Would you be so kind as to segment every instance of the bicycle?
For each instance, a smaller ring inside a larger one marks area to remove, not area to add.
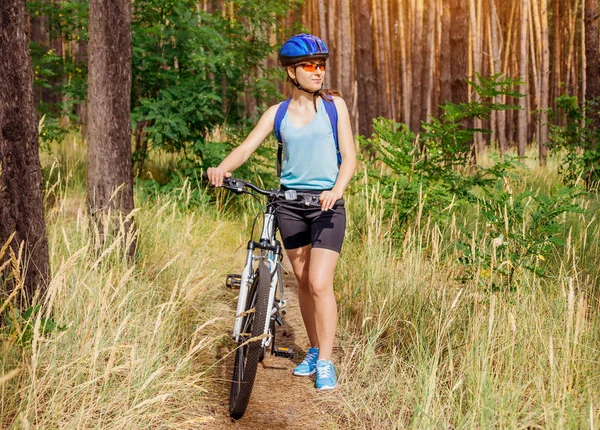
[[[267,204],[262,208],[263,222],[262,231],[258,242],[252,240],[254,229],[254,225],[247,247],[246,260],[241,275],[231,274],[226,277],[226,286],[230,288],[240,288],[232,337],[237,344],[230,394],[229,410],[231,418],[238,419],[243,416],[247,408],[254,382],[258,365],[263,359],[270,345],[272,355],[290,358],[294,357],[293,348],[279,348],[275,346],[275,325],[283,325],[282,317],[285,313],[286,302],[283,298],[284,287],[281,262],[283,258],[282,247],[276,236],[277,228],[276,205],[289,204],[307,207],[321,207],[318,194],[304,193],[293,190],[265,190],[249,182],[233,178],[225,178],[223,188],[238,194],[250,194],[259,199],[257,193],[267,197]],[[255,219],[256,224],[260,212]]]

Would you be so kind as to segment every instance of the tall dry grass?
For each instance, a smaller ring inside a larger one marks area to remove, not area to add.
[[[485,287],[485,275],[474,281],[461,281],[461,267],[458,263],[456,219],[443,231],[429,219],[417,219],[408,230],[402,244],[395,243],[391,237],[392,222],[386,217],[375,187],[371,192],[349,198],[350,232],[337,282],[341,330],[341,392],[339,410],[349,428],[596,428],[600,419],[600,332],[598,276],[598,244],[600,233],[594,210],[574,218],[564,248],[556,249],[554,277],[542,278],[521,271],[517,290],[500,292]],[[552,171],[540,172],[534,167],[526,184],[554,175]]]
[[[222,249],[235,249],[241,240],[238,224],[216,216],[214,212],[185,209],[193,189],[187,184],[169,194],[137,202],[136,218],[138,250],[135,260],[128,259],[126,251],[133,235],[123,229],[101,249],[94,249],[94,235],[85,208],[85,183],[78,172],[84,170],[84,152],[80,140],[66,141],[55,153],[44,157],[47,201],[47,225],[53,278],[44,297],[37,300],[42,309],[33,320],[33,337],[30,343],[20,342],[19,326],[4,326],[0,351],[0,428],[198,428],[211,419],[211,409],[215,394],[210,392],[214,376],[216,347],[227,337],[228,316],[233,316],[229,297],[223,297],[223,274],[231,269],[233,256]],[[51,317],[67,329],[42,335],[44,317]],[[11,267],[3,267],[18,278],[19,256],[14,256]],[[10,308],[12,297],[4,297],[2,308]]]
[[[460,281],[462,268],[457,262],[458,224],[464,214],[457,213],[454,222],[444,229],[422,215],[409,227],[402,244],[392,239],[393,219],[387,218],[374,183],[359,194],[348,197],[348,233],[336,279],[339,313],[338,392],[322,399],[340,416],[340,428],[596,428],[600,419],[600,323],[598,315],[598,200],[586,201],[587,212],[572,219],[565,247],[556,249],[554,277],[542,278],[521,271],[517,291],[491,292],[483,275],[476,281]],[[130,261],[126,256],[127,242],[134,238],[124,229],[102,249],[94,249],[94,236],[85,209],[85,157],[80,139],[70,137],[53,154],[44,156],[48,231],[53,273],[47,296],[40,300],[44,310],[32,322],[33,337],[29,345],[19,343],[19,328],[2,327],[0,350],[0,428],[200,428],[210,422],[215,401],[227,396],[225,384],[213,382],[222,376],[223,361],[216,357],[231,329],[233,297],[222,288],[223,274],[239,271],[251,216],[230,216],[210,205],[189,208],[195,191],[188,181],[168,194],[136,192],[137,257]],[[553,170],[530,169],[523,183],[547,186],[557,179]],[[67,329],[42,335],[42,321],[47,314]],[[16,254],[4,269],[18,279],[20,259]],[[1,296],[3,312],[11,307],[11,297]],[[217,207],[226,206],[228,196],[221,195]]]

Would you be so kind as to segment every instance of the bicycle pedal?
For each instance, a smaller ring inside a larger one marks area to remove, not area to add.
[[[279,347],[275,347],[272,354],[278,357],[282,357],[286,358],[293,359],[295,354],[293,348]]]
[[[225,283],[227,288],[235,289],[239,289],[241,285],[241,275],[237,274],[230,274],[226,276],[226,281]]]

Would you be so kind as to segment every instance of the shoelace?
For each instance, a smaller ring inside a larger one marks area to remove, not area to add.
[[[330,376],[331,365],[326,365],[324,366],[318,366],[317,369],[318,376],[321,378],[329,378]]]
[[[305,357],[303,361],[303,363],[309,364],[313,363],[314,366],[314,361],[317,361],[315,360],[318,356],[318,353],[314,352],[308,352]]]

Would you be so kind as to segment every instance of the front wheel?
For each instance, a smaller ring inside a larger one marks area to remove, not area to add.
[[[230,396],[230,416],[235,419],[241,418],[246,410],[255,379],[257,367],[264,350],[262,346],[262,336],[266,331],[267,318],[269,309],[270,277],[270,272],[265,262],[261,262],[258,267],[248,297],[248,303],[246,307],[247,314],[242,325],[242,333],[240,337],[240,345],[236,351]]]

